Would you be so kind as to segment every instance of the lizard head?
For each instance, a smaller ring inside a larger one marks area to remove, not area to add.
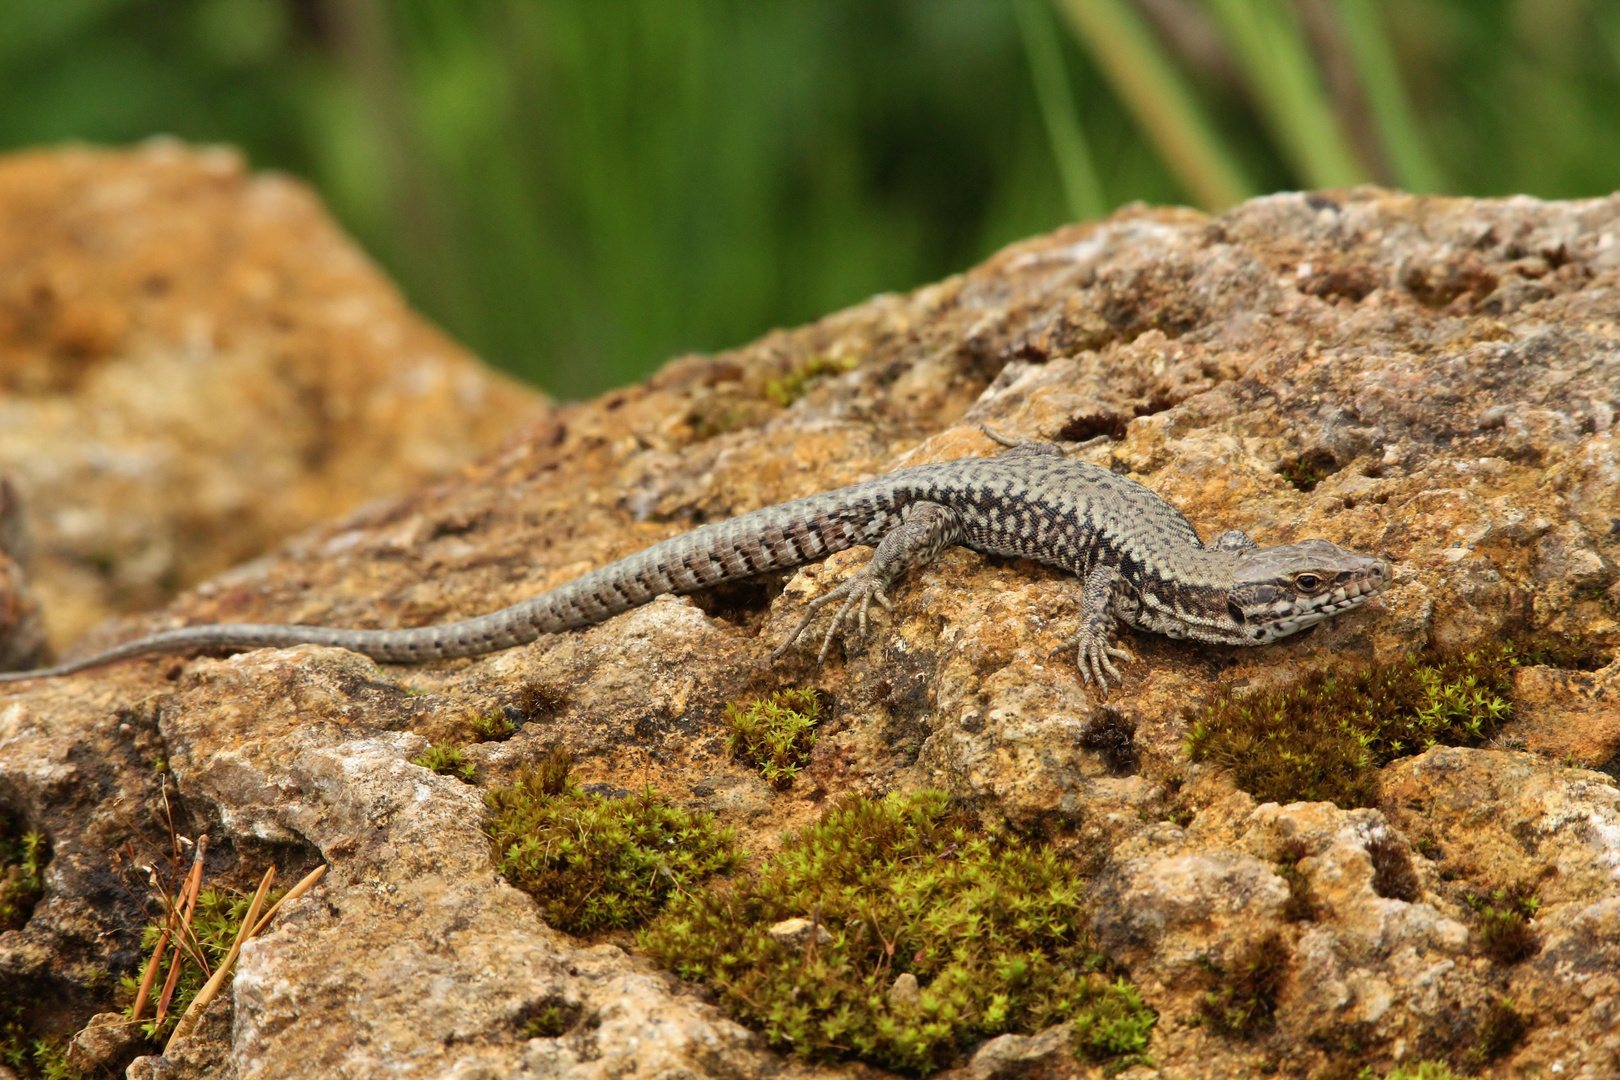
[[[1354,552],[1320,539],[1270,547],[1251,547],[1237,552],[1226,605],[1228,625],[1223,629],[1230,644],[1262,645],[1297,632],[1332,616],[1356,607],[1380,594],[1392,581],[1393,569],[1388,559]]]

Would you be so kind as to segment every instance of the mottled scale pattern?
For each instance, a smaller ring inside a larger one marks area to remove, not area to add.
[[[1106,611],[1088,612],[1107,627],[1115,616],[1144,629],[1207,640],[1255,643],[1240,626],[1202,632],[1197,619],[1227,619],[1235,562],[1251,552],[1206,549],[1193,526],[1179,511],[1139,483],[1092,465],[1068,459],[1054,444],[1027,442],[998,455],[910,467],[859,484],[757,510],[674,537],[536,597],[484,616],[412,630],[366,630],[283,624],[227,624],[187,627],[149,636],[56,668],[0,675],[0,681],[63,674],[127,657],[210,647],[281,647],[305,643],[343,647],[383,661],[416,661],[480,655],[607,619],[663,595],[688,593],[767,571],[796,567],[856,545],[875,545],[906,520],[907,507],[930,502],[955,512],[963,544],[984,552],[1029,558],[1087,576],[1100,565],[1116,569],[1120,585],[1109,592]]]

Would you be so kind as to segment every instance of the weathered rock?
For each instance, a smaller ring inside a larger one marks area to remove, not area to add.
[[[1134,475],[1185,510],[1206,536],[1241,527],[1265,544],[1317,536],[1391,558],[1397,578],[1382,602],[1270,648],[1243,651],[1126,635],[1135,659],[1106,701],[1078,682],[1070,649],[1080,590],[1061,572],[953,549],[895,590],[896,611],[818,668],[807,650],[767,660],[806,600],[851,573],[865,552],[710,596],[661,600],[593,628],[473,661],[385,669],[339,651],[303,648],[212,659],[151,659],[9,692],[0,702],[0,800],[53,839],[46,893],[27,928],[0,937],[0,982],[55,1001],[62,1031],[106,1005],[94,972],[132,969],[141,880],[110,851],[166,841],[162,757],[180,831],[211,834],[210,879],[243,885],[274,861],[285,877],[324,860],[329,877],[243,953],[229,1034],[213,1043],[221,1076],[755,1075],[836,1072],[782,1057],[616,939],[578,942],[543,926],[534,903],[496,878],[480,827],[480,794],[560,742],[577,755],[579,780],[620,791],[651,782],[680,802],[717,813],[760,852],[841,796],[941,785],[993,823],[1039,831],[1065,845],[1089,875],[1093,940],[1160,1014],[1149,1053],[1166,1076],[1302,1075],[1442,1057],[1481,1077],[1619,1074],[1620,792],[1597,767],[1613,758],[1612,671],[1518,670],[1519,718],[1490,749],[1435,748],[1384,768],[1377,808],[1261,804],[1185,754],[1186,708],[1212,700],[1219,685],[1277,686],[1324,665],[1394,658],[1430,644],[1472,649],[1525,632],[1575,638],[1610,658],[1620,641],[1613,568],[1620,559],[1620,202],[1420,200],[1370,191],[1258,199],[1215,221],[1186,211],[1135,210],[1016,246],[958,279],[868,304],[721,356],[681,358],[644,384],[563,409],[459,479],[307,533],[278,554],[214,579],[142,626],[248,619],[409,626],[495,609],[692,526],[913,463],[994,452],[976,425],[1070,440],[1075,456]],[[724,706],[789,686],[820,688],[825,718],[808,769],[778,793],[725,749]],[[464,719],[522,705],[527,722],[510,740],[469,746],[476,787],[409,764]],[[961,1068],[987,1075],[1029,1067],[1097,1076],[1046,1032],[967,1048]],[[1264,1022],[1236,1036],[1203,1019],[1209,998],[1257,956],[1272,958]],[[1528,904],[1515,950],[1488,947],[1477,905],[1510,888]],[[545,1005],[581,1019],[562,1036],[526,1039],[522,1028]],[[783,388],[820,369],[787,407]]]
[[[250,175],[234,150],[195,150],[161,139],[130,153],[67,149],[17,154],[0,161],[0,473],[19,484],[35,542],[34,583],[54,648],[60,649],[112,613],[144,610],[315,523],[444,475],[490,450],[542,407],[540,395],[486,368],[408,310],[396,290],[335,226],[306,187],[284,176]]]

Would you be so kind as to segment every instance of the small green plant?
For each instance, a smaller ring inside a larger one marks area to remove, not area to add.
[[[824,375],[842,374],[854,369],[859,362],[853,357],[832,358],[818,355],[807,359],[782,378],[769,380],[765,385],[765,396],[783,408],[790,405],[806,393],[812,381]]]
[[[1331,801],[1346,809],[1373,805],[1377,794],[1376,769],[1399,757],[1418,753],[1436,744],[1479,745],[1492,737],[1511,716],[1512,650],[1504,647],[1452,657],[1424,655],[1350,672],[1319,671],[1308,674],[1292,687],[1241,694],[1225,691],[1215,703],[1186,715],[1192,726],[1186,745],[1192,760],[1212,762],[1230,772],[1238,786],[1265,802]]]
[[[43,892],[43,870],[49,859],[49,846],[44,835],[36,831],[20,832],[16,822],[8,815],[0,812],[0,932],[21,928],[27,922]]]
[[[740,859],[732,830],[720,828],[711,815],[687,813],[650,788],[622,799],[609,799],[584,793],[569,778],[572,756],[556,748],[512,784],[487,792],[487,829],[499,873],[538,900],[548,924],[572,934],[637,927],[653,917],[675,895],[684,893],[709,875],[734,870]]]
[[[1475,914],[1477,939],[1481,951],[1497,963],[1506,965],[1516,963],[1535,953],[1539,946],[1538,937],[1529,924],[1541,905],[1532,885],[1521,882],[1510,887],[1495,889],[1487,893],[1467,893],[1464,899]]]
[[[474,718],[471,726],[477,742],[495,741],[504,741],[517,732],[519,726],[503,711],[478,716]]]
[[[234,889],[202,889],[198,895],[190,932],[179,946],[172,936],[161,967],[154,978],[152,996],[154,1002],[174,963],[182,964],[173,996],[161,1025],[150,1014],[142,1021],[142,1030],[149,1040],[157,1041],[165,1036],[188,1007],[209,977],[196,960],[199,954],[207,961],[209,972],[216,968],[230,950],[252,903],[253,893]],[[139,977],[130,974],[120,980],[118,993],[126,1016],[130,1015],[139,990]],[[164,917],[144,927],[141,948],[148,956],[154,950],[167,922]],[[261,914],[279,901],[287,890],[269,890],[262,905]]]
[[[939,790],[878,799],[857,799],[832,807],[819,823],[787,837],[780,852],[728,888],[680,894],[641,936],[641,944],[652,957],[685,978],[711,985],[731,1016],[764,1031],[771,1044],[816,1059],[853,1057],[883,1067],[925,1074],[953,1061],[963,1046],[1008,1031],[1030,1032],[1066,1019],[1074,1021],[1076,1051],[1093,1060],[1143,1053],[1156,1017],[1128,984],[1104,980],[1084,930],[1078,870],[1052,849],[987,836]],[[787,920],[801,920],[802,933],[785,934]]]
[[[815,743],[814,729],[819,719],[820,705],[818,691],[789,689],[778,691],[745,707],[727,704],[726,717],[730,730],[728,748],[756,764],[766,780],[777,786],[786,786],[808,762],[810,751]]]
[[[467,783],[471,783],[476,773],[476,766],[467,760],[463,750],[450,743],[439,743],[433,745],[426,751],[412,760],[412,763],[441,775],[453,776]]]
[[[1206,968],[1214,982],[1214,987],[1206,993],[1200,1007],[1201,1020],[1215,1033],[1230,1037],[1246,1037],[1274,1026],[1277,998],[1283,984],[1290,955],[1288,947],[1279,934],[1272,934],[1248,946],[1225,970],[1209,963]]]

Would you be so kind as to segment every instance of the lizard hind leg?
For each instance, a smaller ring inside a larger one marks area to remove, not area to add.
[[[781,657],[800,637],[822,608],[841,601],[822,640],[816,662],[823,663],[838,632],[852,613],[856,616],[857,635],[865,636],[870,606],[874,600],[892,613],[893,607],[886,589],[907,570],[930,561],[944,548],[961,542],[965,535],[964,524],[956,511],[935,502],[916,502],[906,508],[903,522],[888,533],[878,545],[871,560],[841,585],[810,602],[795,628],[771,655],[773,660]]]

